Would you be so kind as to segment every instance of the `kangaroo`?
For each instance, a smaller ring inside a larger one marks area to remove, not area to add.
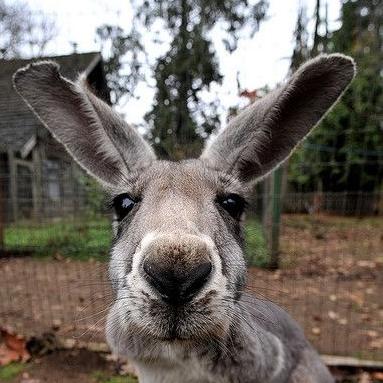
[[[333,379],[317,353],[305,338],[298,324],[280,307],[246,292],[246,266],[243,253],[242,222],[247,200],[255,183],[283,162],[340,97],[355,75],[355,64],[351,58],[340,54],[320,55],[303,65],[284,85],[247,107],[210,141],[199,158],[172,162],[157,159],[149,144],[112,109],[93,94],[82,77],[75,83],[61,77],[57,63],[46,61],[32,64],[15,72],[14,84],[17,91],[41,121],[84,169],[101,183],[112,198],[115,211],[115,234],[111,250],[110,277],[115,293],[114,303],[108,315],[106,333],[107,341],[114,352],[129,358],[136,368],[140,383],[331,383]]]

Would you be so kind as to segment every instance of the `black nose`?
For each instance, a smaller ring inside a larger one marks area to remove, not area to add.
[[[187,303],[198,293],[208,280],[212,269],[212,265],[211,262],[203,262],[191,267],[185,267],[183,268],[178,265],[174,267],[167,265],[165,266],[157,262],[146,259],[143,264],[143,268],[145,272],[145,276],[150,285],[158,291],[164,301],[174,305]]]

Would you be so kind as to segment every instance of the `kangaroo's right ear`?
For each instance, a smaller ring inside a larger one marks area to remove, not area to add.
[[[288,157],[297,145],[324,116],[327,112],[343,93],[355,75],[355,64],[352,58],[339,54],[322,55],[306,63],[289,79],[285,85],[268,94],[245,109],[231,121],[228,125],[202,154],[202,160],[223,171],[236,174],[242,181],[250,184],[264,176]]]
[[[57,63],[44,61],[37,63],[31,64],[17,71],[13,78],[15,88],[31,109],[59,142],[61,142],[82,167],[107,187],[116,186],[127,173],[135,169],[146,166],[156,159],[151,148],[135,130],[129,126],[105,103],[96,97],[88,88],[83,80],[74,84],[60,75]]]

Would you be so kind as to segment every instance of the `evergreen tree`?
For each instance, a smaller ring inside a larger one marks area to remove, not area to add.
[[[298,15],[296,25],[294,32],[294,46],[293,53],[291,59],[290,66],[290,70],[293,74],[299,67],[302,64],[308,59],[310,55],[310,51],[308,45],[308,33],[306,28],[308,20],[307,21],[306,8],[301,5],[298,11]]]
[[[100,41],[107,41],[117,49],[107,62],[112,72],[109,79],[114,80],[121,89],[125,86],[133,87],[142,77],[142,71],[139,66],[138,58],[125,79],[119,76],[121,59],[126,52],[136,52],[137,59],[145,50],[138,32],[144,28],[149,30],[160,21],[171,40],[169,50],[157,60],[153,68],[155,83],[155,99],[151,110],[146,114],[145,118],[149,126],[148,137],[162,158],[179,159],[198,154],[207,135],[219,126],[219,119],[216,102],[204,103],[201,96],[202,91],[207,91],[213,82],[220,83],[222,78],[210,34],[217,22],[225,28],[224,44],[230,52],[235,50],[240,31],[244,30],[253,34],[258,30],[260,22],[265,18],[267,7],[267,0],[257,0],[252,5],[246,0],[145,0],[133,2],[134,22],[131,34],[125,35],[120,31],[112,30],[110,26],[105,26],[99,30]]]
[[[105,24],[96,29],[97,38],[100,43],[103,54],[106,76],[109,88],[112,90],[111,95],[113,104],[117,103],[123,95],[133,96],[138,82],[145,80],[144,71],[142,60],[145,55],[143,46],[141,42],[141,36],[135,28],[127,35],[122,28],[118,26],[109,25]]]
[[[371,192],[381,188],[383,175],[383,139],[382,128],[383,106],[383,49],[382,40],[383,12],[381,0],[349,0],[343,2],[341,13],[341,27],[330,36],[326,45],[329,52],[340,52],[351,55],[356,61],[358,69],[358,74],[351,86],[342,99],[303,145],[302,149],[295,154],[291,162],[290,178],[296,186],[307,191],[317,190],[319,182],[323,183],[323,191],[360,191]]]
[[[265,17],[266,1],[260,1],[251,7],[246,0],[223,1],[213,0],[177,0],[175,1],[149,1],[140,11],[144,17],[146,25],[150,24],[160,17],[165,23],[166,27],[172,38],[169,51],[157,61],[154,72],[156,83],[156,91],[154,104],[152,110],[147,113],[146,119],[150,127],[150,138],[161,155],[166,158],[178,159],[197,155],[202,147],[204,138],[220,126],[216,103],[204,104],[200,95],[201,91],[207,90],[212,82],[221,83],[221,76],[213,45],[209,33],[217,22],[222,22],[226,24],[227,37],[225,41],[226,46],[231,52],[235,49],[239,31],[247,24],[252,27],[252,32],[257,31],[260,21]]]

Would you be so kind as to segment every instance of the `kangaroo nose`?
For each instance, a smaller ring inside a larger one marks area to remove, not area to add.
[[[164,301],[170,304],[175,305],[183,304],[189,302],[198,293],[208,280],[212,269],[212,263],[205,261],[191,267],[184,268],[176,267],[165,267],[158,262],[146,259],[143,264],[143,268],[145,272],[145,276],[150,285],[158,291]]]

